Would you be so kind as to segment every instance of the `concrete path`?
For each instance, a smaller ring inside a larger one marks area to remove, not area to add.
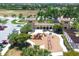
[[[15,19],[16,19],[18,18],[9,17],[5,17],[5,19],[8,19],[7,23],[4,25],[8,27],[4,29],[6,30],[0,31],[0,42],[3,40],[7,40],[8,36],[8,35],[12,33],[13,29],[19,29],[21,28],[16,26],[19,24],[12,24],[11,21]],[[1,16],[0,15],[0,17],[1,17]]]

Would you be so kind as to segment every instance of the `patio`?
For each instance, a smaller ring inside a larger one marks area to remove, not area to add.
[[[36,45],[40,45],[40,49],[41,47],[48,50],[52,52],[62,52],[63,50],[60,44],[60,40],[59,37],[53,34],[48,33],[50,32],[46,32],[42,33],[44,32],[38,33],[36,33],[36,32],[32,34],[32,40],[30,40],[36,44]]]

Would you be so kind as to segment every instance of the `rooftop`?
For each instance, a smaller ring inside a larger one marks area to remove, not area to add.
[[[73,31],[75,30],[65,30],[74,42],[75,43],[79,43],[79,36],[77,37],[75,32]]]
[[[47,26],[51,25],[52,26],[54,24],[46,23],[35,23],[35,25],[44,26],[44,25]]]

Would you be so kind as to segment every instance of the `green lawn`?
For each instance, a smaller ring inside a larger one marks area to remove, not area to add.
[[[50,19],[45,22],[49,23],[54,23],[54,21]]]
[[[25,21],[21,20],[17,21],[16,19],[11,22],[14,24],[22,24],[27,23]]]
[[[7,20],[0,20],[0,23],[5,24],[7,23]]]
[[[79,52],[71,51],[67,52],[62,53],[65,55],[63,56],[79,56]]]

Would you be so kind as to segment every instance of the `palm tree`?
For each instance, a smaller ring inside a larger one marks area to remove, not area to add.
[[[19,15],[19,18],[22,18],[23,16],[23,14],[21,12]]]
[[[40,20],[43,20],[44,16],[44,13],[41,9],[37,14],[37,19],[39,16]]]

